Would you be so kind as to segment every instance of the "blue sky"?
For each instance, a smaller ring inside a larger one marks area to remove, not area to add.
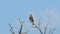
[[[14,30],[16,30],[15,32],[17,32],[17,22],[18,22],[18,18],[21,18],[22,21],[26,21],[26,22],[29,22],[26,26],[30,23],[28,19],[28,15],[29,15],[29,13],[32,13],[35,19],[35,20],[37,22],[37,19],[39,19],[41,17],[43,19],[41,21],[42,24],[48,24],[54,27],[56,27],[56,31],[54,32],[54,34],[60,34],[60,0],[0,0],[0,34],[11,34],[9,30],[8,22],[10,22],[14,28]],[[32,30],[32,31],[34,31],[33,33],[31,32],[31,29],[30,32],[28,34],[39,34],[39,32],[38,31]],[[30,25],[28,26],[28,30]],[[28,21],[27,20],[28,20]],[[16,26],[15,25],[16,25]],[[35,33],[36,32],[36,33]]]

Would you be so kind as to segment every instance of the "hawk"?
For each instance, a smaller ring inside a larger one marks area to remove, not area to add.
[[[34,24],[34,20],[32,14],[30,14],[29,17],[29,19],[32,24],[33,26]]]

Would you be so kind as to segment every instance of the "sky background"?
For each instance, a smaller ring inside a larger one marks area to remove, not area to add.
[[[29,22],[29,18],[28,17],[31,12],[34,17],[35,23],[37,23],[40,17],[41,19],[41,23],[45,25],[48,24],[50,28],[50,26],[57,28],[56,29],[54,33],[55,34],[60,34],[60,0],[0,0],[0,34],[11,34],[9,30],[10,29],[8,23],[11,23],[13,27],[15,32],[17,33],[15,34],[19,33],[17,32],[18,30],[18,26],[17,28],[18,24],[17,24],[19,17],[21,20],[22,21],[26,21],[24,25],[27,26],[23,28],[23,31],[27,31],[27,29],[29,30],[28,34],[39,34],[39,32],[36,28],[36,30],[31,28],[31,23]],[[29,25],[29,26],[28,27],[28,25]],[[26,27],[27,27],[28,28],[26,28]],[[49,28],[48,29],[49,31]]]

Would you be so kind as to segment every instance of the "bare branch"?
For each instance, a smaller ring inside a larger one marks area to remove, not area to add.
[[[46,34],[47,29],[48,25],[46,25],[44,29],[45,29],[44,34]]]
[[[41,31],[40,25],[38,26],[35,24],[34,23],[35,27],[36,28],[41,32],[39,33],[43,34],[42,29]]]
[[[21,25],[21,20],[20,19],[18,20]]]
[[[22,34],[27,34],[28,32],[27,30],[26,32],[22,32]]]
[[[11,27],[10,32],[13,34],[15,34],[13,30],[13,28],[9,23],[10,29]]]
[[[21,27],[19,31],[19,34],[21,34],[23,25],[21,23]]]
[[[49,34],[53,34],[53,32],[54,32],[56,28],[50,28]]]
[[[41,34],[43,34],[42,30],[40,29],[42,28],[38,28]]]
[[[19,23],[21,26],[19,30],[19,34],[21,34],[22,30],[22,26],[23,28],[22,23],[19,18]]]
[[[19,30],[19,34],[23,33],[22,32],[23,24],[25,21],[21,22],[19,18],[19,22],[21,26]]]

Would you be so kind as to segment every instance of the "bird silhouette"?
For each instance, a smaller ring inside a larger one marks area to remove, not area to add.
[[[32,24],[33,26],[34,24],[34,20],[32,14],[30,14],[29,17],[29,19]]]

